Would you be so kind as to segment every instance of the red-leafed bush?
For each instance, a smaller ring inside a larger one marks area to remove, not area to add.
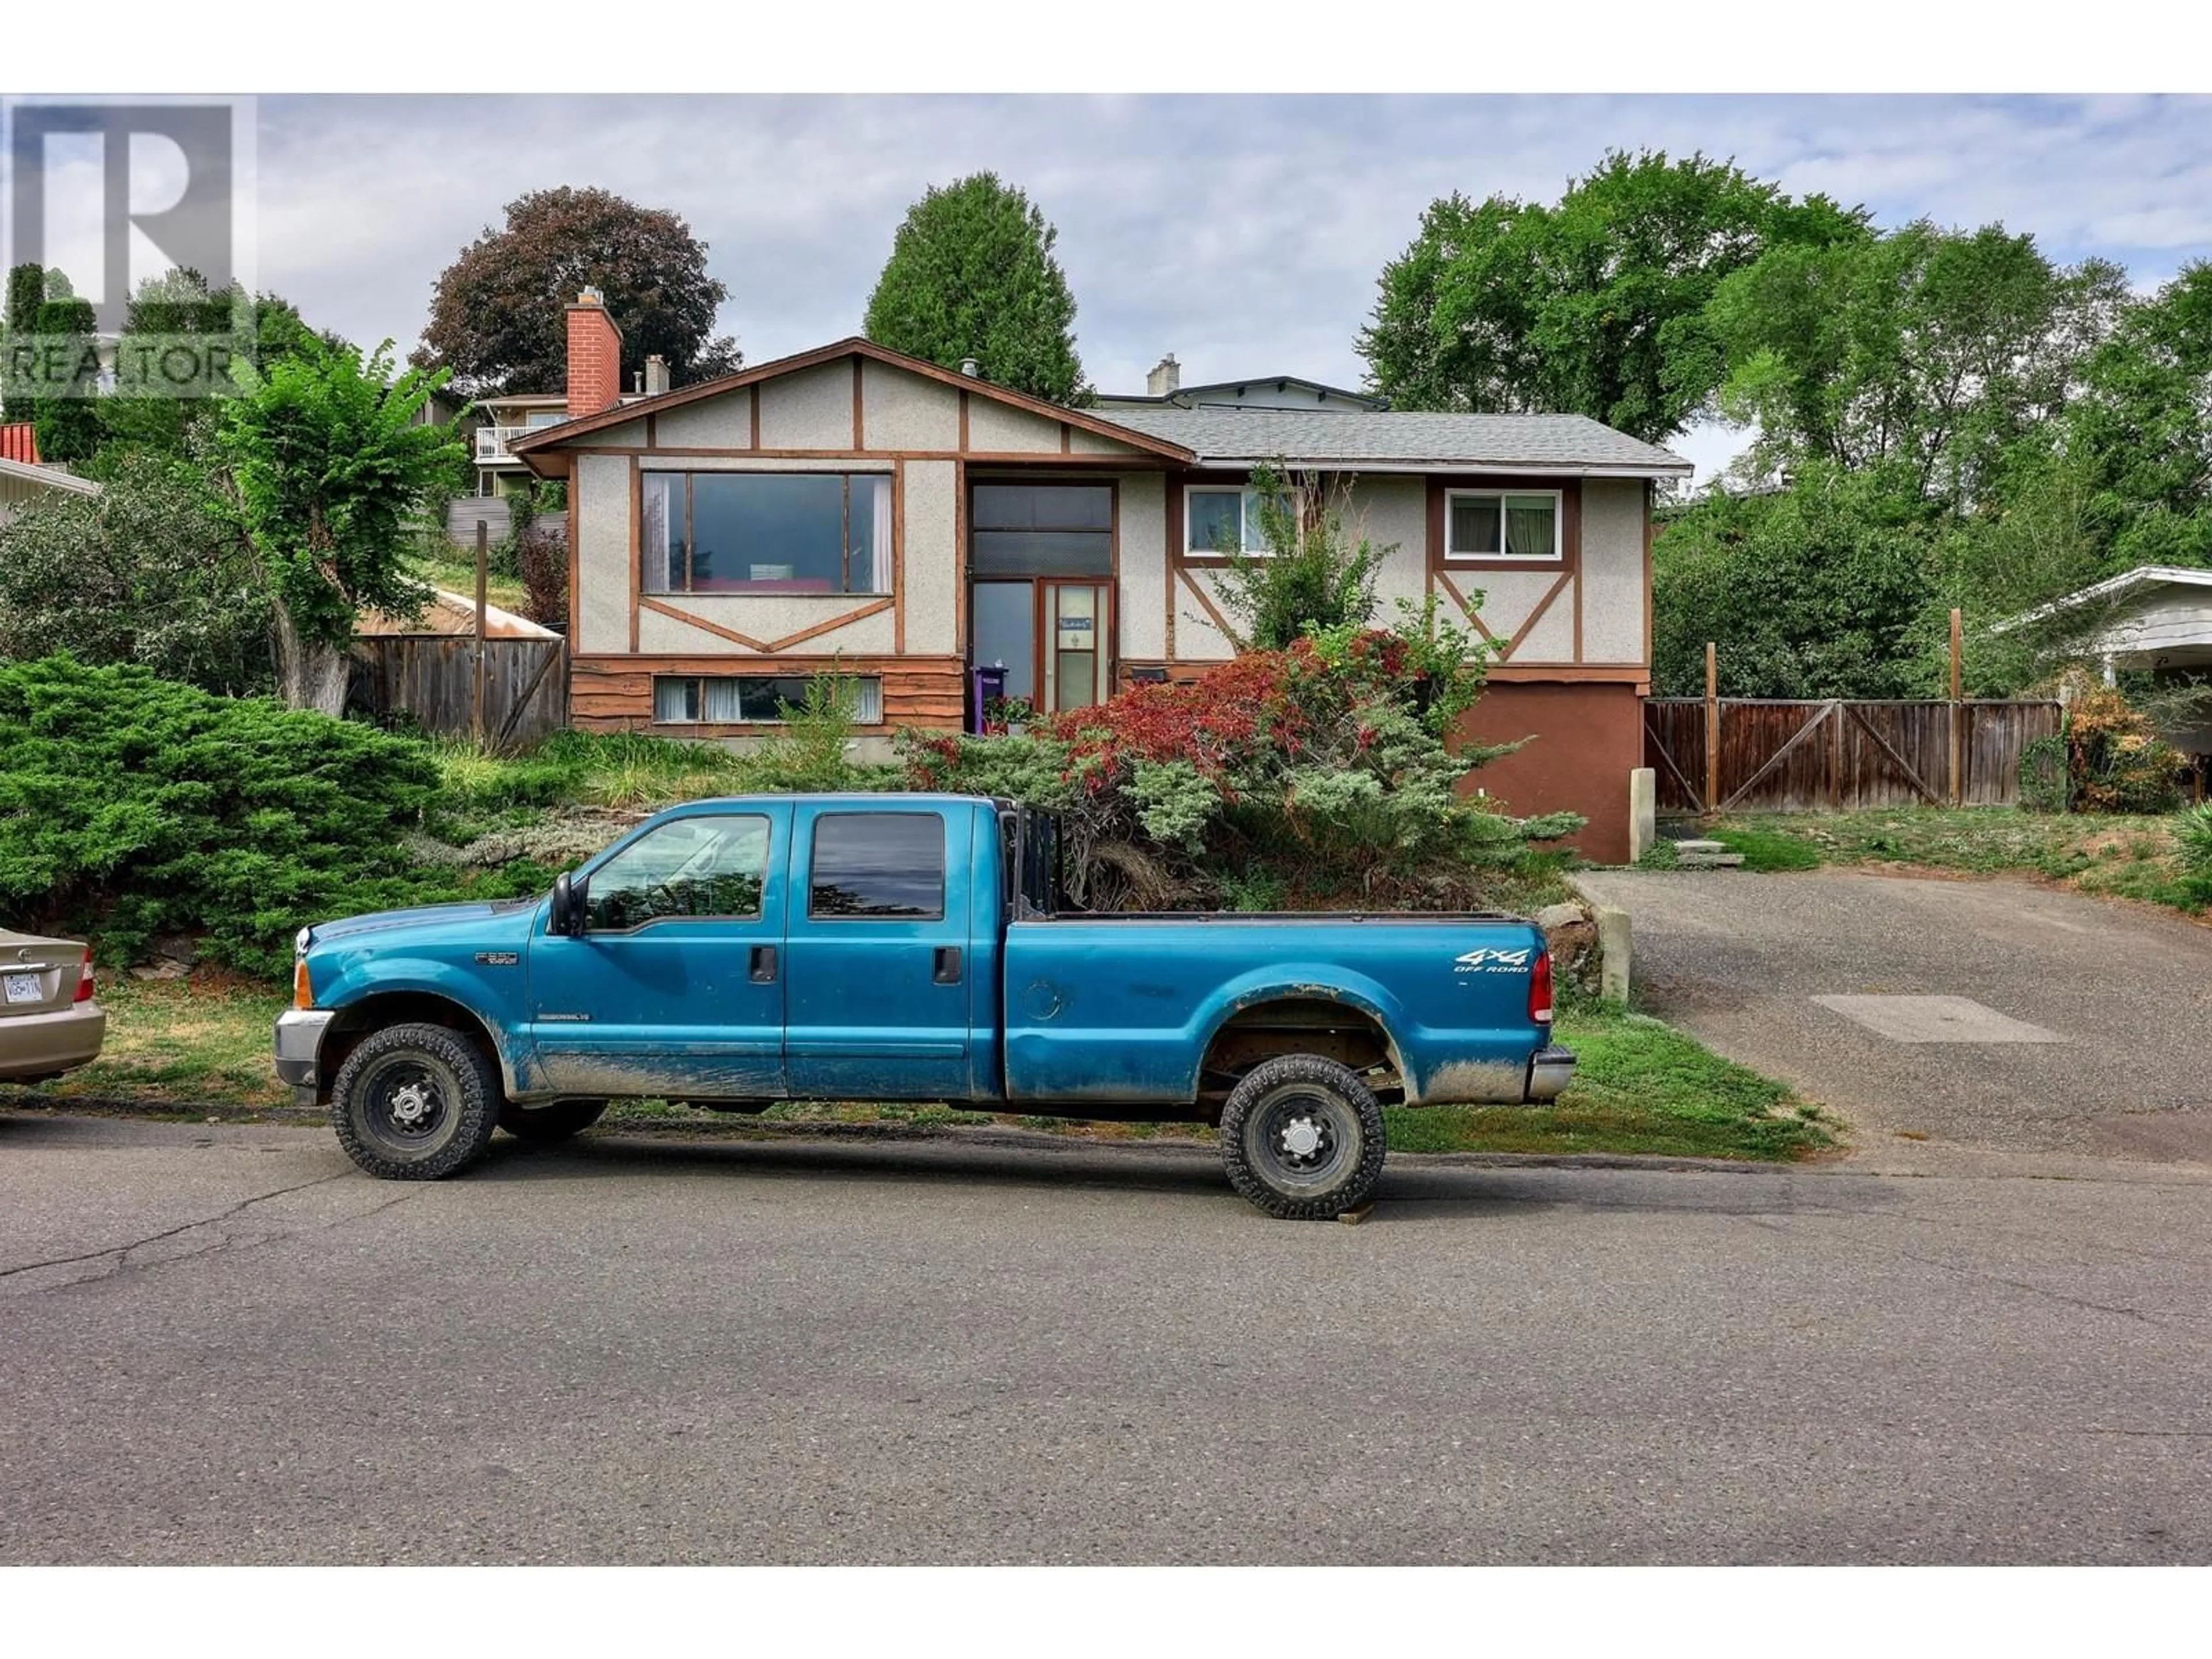
[[[902,752],[911,786],[1012,796],[1060,813],[1073,896],[1096,908],[1157,908],[1224,900],[1267,908],[1291,892],[1445,904],[1471,902],[1470,874],[1523,857],[1530,842],[1570,833],[1581,821],[1568,814],[1523,823],[1468,806],[1455,788],[1466,774],[1504,750],[1447,750],[1443,736],[1480,689],[1482,654],[1464,635],[1439,623],[1433,608],[1411,612],[1398,629],[1340,628],[1226,661],[1193,682],[1133,686],[1098,706],[1048,717],[1021,738],[905,733]]]

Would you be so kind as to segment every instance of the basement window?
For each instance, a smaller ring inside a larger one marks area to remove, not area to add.
[[[656,725],[774,725],[785,721],[784,708],[804,705],[809,680],[800,676],[656,676],[653,684],[654,702],[653,720]],[[874,677],[848,677],[847,681],[857,690],[854,725],[878,726],[883,720],[880,678]]]

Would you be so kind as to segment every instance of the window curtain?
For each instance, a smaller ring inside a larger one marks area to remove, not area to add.
[[[1509,501],[1506,507],[1506,553],[1514,557],[1549,558],[1555,553],[1554,509],[1550,501],[1537,502]]]
[[[673,592],[680,589],[682,571],[672,569],[671,496],[682,489],[683,480],[665,475],[647,475],[642,488],[642,539],[646,579],[655,591]]]
[[[886,475],[854,478],[853,487],[856,492],[864,489],[872,491],[870,593],[888,594],[892,592],[893,534],[892,478]]]

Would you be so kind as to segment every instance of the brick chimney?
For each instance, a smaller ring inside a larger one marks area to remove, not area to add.
[[[1180,367],[1171,352],[1164,357],[1147,375],[1147,395],[1153,397],[1166,397],[1180,389]]]
[[[643,390],[646,396],[655,397],[666,393],[671,388],[671,374],[665,358],[659,355],[647,356],[644,368]]]
[[[620,402],[620,366],[623,334],[607,311],[602,292],[594,287],[586,287],[567,308],[567,415],[572,418],[598,414],[616,406]]]

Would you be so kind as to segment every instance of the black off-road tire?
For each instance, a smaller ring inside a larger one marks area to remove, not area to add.
[[[1263,1062],[1242,1078],[1225,1103],[1218,1139],[1230,1182],[1239,1194],[1270,1216],[1283,1219],[1327,1219],[1358,1206],[1371,1196],[1382,1169],[1387,1151],[1382,1107],[1358,1074],[1345,1066],[1316,1055],[1283,1055]],[[1297,1152],[1285,1145],[1303,1148],[1309,1130],[1319,1136],[1318,1145]]]
[[[459,1172],[482,1154],[496,1126],[504,1096],[497,1067],[469,1039],[446,1026],[406,1023],[386,1028],[366,1037],[349,1055],[332,1086],[331,1110],[334,1128],[345,1152],[361,1169],[382,1180],[434,1180]]]
[[[572,1099],[529,1108],[506,1102],[498,1111],[498,1127],[531,1144],[547,1145],[569,1139],[596,1122],[609,1105],[605,1100]]]

